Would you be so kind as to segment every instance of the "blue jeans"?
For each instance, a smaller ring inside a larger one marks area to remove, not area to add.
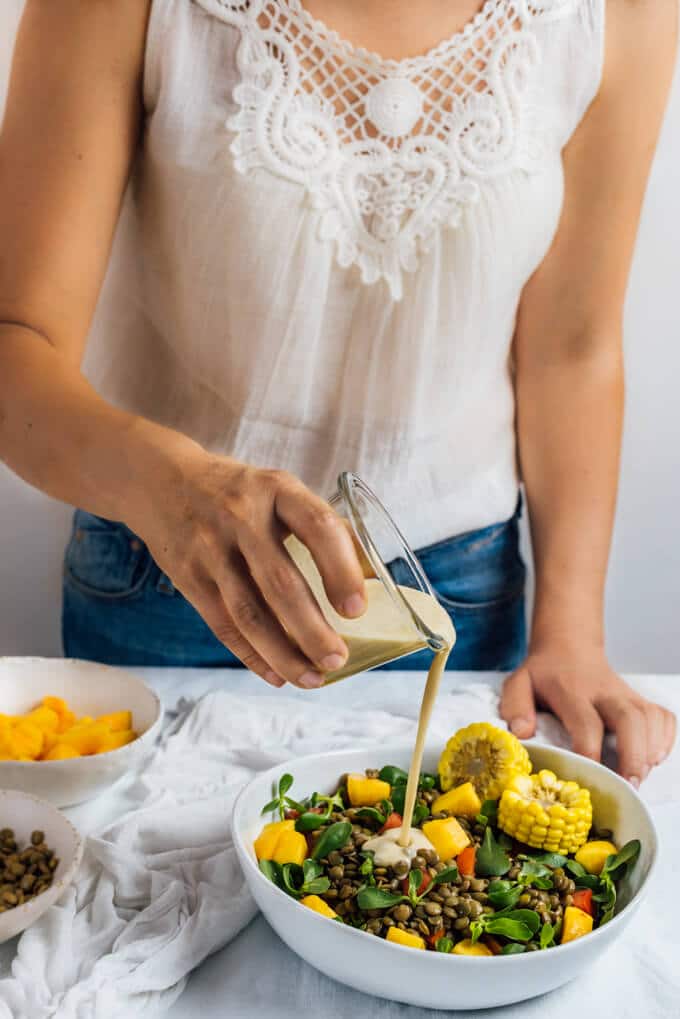
[[[214,637],[200,616],[154,562],[145,544],[124,525],[77,510],[64,564],[62,632],[65,655],[117,665],[142,666],[238,667],[242,663]],[[440,601],[452,617],[458,638],[448,663],[448,669],[510,671],[525,657],[526,645],[524,588],[526,570],[519,551],[519,519],[521,508],[519,504],[514,516],[504,522],[457,536],[418,550],[417,555]],[[385,669],[426,669],[432,656],[425,650],[388,664]]]

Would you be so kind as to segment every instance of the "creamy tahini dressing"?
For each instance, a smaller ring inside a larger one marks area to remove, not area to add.
[[[420,850],[431,850],[435,848],[419,828],[410,828],[408,845],[403,846],[398,843],[402,831],[396,828],[363,842],[362,851],[371,851],[374,855],[374,865],[382,867],[393,867],[402,860],[409,865]]]

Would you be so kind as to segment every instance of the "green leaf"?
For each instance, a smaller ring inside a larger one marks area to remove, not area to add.
[[[490,826],[486,826],[483,841],[476,854],[475,871],[481,877],[502,876],[510,869],[511,862],[504,850],[498,845]]]
[[[587,873],[581,876],[574,877],[574,880],[577,887],[582,888],[588,888],[595,890],[599,888],[600,882],[598,877],[599,876]]]
[[[311,859],[306,859],[303,863],[303,880],[305,884],[321,876],[323,872],[323,867],[318,861]]]
[[[473,920],[470,924],[469,930],[470,932],[470,938],[473,944],[477,942],[482,934],[483,934],[487,924],[482,920]]]
[[[541,928],[540,932],[539,941],[540,949],[544,950],[554,945],[556,928],[549,923],[545,922]]]
[[[605,872],[600,875],[600,880],[601,892],[593,896],[600,905],[602,909],[602,914],[600,918],[599,927],[610,921],[613,917],[615,913],[617,894],[614,882],[609,874]]]
[[[265,860],[260,860],[258,864],[260,871],[271,881],[279,887],[281,884],[281,879],[280,866],[273,861]]]
[[[364,886],[358,890],[357,903],[360,909],[364,910],[383,909],[388,909],[402,902],[408,901],[405,896],[387,891],[373,886]]]
[[[303,812],[295,823],[295,830],[303,833],[314,830],[323,826],[328,820],[328,816],[318,814],[309,812]]]
[[[375,808],[369,807],[364,807],[356,810],[356,816],[369,819],[377,822],[381,825],[385,823],[387,815]]]
[[[420,773],[418,788],[428,792],[435,787],[437,781],[437,777],[428,773]]]
[[[294,897],[300,897],[303,881],[303,870],[299,865],[292,863],[287,863],[282,865],[281,870],[282,886],[288,893]]]
[[[406,785],[402,783],[403,784],[393,785],[392,788],[391,797],[394,810],[398,813],[403,816],[406,790]]]
[[[546,852],[535,855],[531,857],[535,863],[544,865],[544,866],[552,869],[563,868],[567,861],[567,857],[557,853],[550,852]]]
[[[488,888],[488,892],[489,900],[494,907],[499,909],[508,908],[515,906],[522,892],[522,887],[518,884],[504,880],[496,880],[491,883]]]
[[[279,788],[278,786],[279,796],[281,797],[286,796],[285,795],[291,787],[293,783],[293,776],[287,773],[285,773],[281,778],[279,782]]]
[[[429,808],[424,803],[416,803],[413,814],[412,825],[413,827],[417,827],[429,816],[430,812]]]
[[[481,810],[475,819],[479,823],[485,825],[490,823],[495,825],[497,820],[498,800],[488,799],[483,802]]]
[[[410,871],[408,878],[408,893],[409,897],[413,902],[417,897],[417,893],[423,879],[423,874],[419,869],[415,868]]]
[[[263,815],[270,812],[275,811],[280,808],[280,801],[278,797],[269,802],[262,808],[261,813]]]
[[[527,886],[532,886],[539,889],[550,889],[553,885],[553,880],[552,871],[545,865],[530,858],[525,858],[520,873],[518,880],[520,884]]]
[[[445,954],[449,954],[453,951],[454,943],[450,938],[446,937],[442,937],[437,940],[436,945],[436,951]]]
[[[379,771],[379,778],[392,786],[406,783],[408,779],[408,774],[401,768],[391,765],[386,765]]]
[[[504,917],[493,918],[484,924],[484,927],[487,932],[505,937],[515,941],[526,942],[530,940],[532,936],[532,932],[528,926],[520,921],[515,920]]]
[[[364,859],[359,869],[360,873],[365,876],[372,876],[374,869],[374,862],[372,854],[366,853],[368,854],[364,854]]]
[[[621,880],[628,872],[637,861],[641,850],[641,844],[639,840],[635,839],[629,841],[620,849],[618,853],[611,855],[605,861],[601,874],[606,874],[612,877],[613,880]]]
[[[321,859],[328,856],[330,852],[341,849],[351,836],[352,824],[348,821],[332,823],[322,834],[316,842],[311,854],[313,859]]]
[[[434,885],[445,883],[455,882],[459,878],[459,873],[457,865],[451,864],[447,867],[438,873],[433,880]]]
[[[524,953],[526,950],[526,946],[522,944],[516,943],[512,943],[504,946],[501,951],[501,954],[506,955],[511,955]]]
[[[330,886],[330,880],[326,877],[319,877],[303,885],[302,890],[305,894],[322,894],[328,890]]]
[[[587,874],[586,870],[579,862],[574,859],[567,859],[565,867],[574,877],[582,877]]]
[[[505,910],[501,913],[503,917],[522,923],[527,926],[533,935],[537,933],[541,923],[540,915],[535,911],[530,909],[519,908],[521,909]]]

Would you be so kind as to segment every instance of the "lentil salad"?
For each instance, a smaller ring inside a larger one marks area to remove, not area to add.
[[[588,824],[581,837],[561,801],[545,799],[546,788],[554,792],[559,780],[550,773],[520,775],[544,798],[518,804],[518,789],[527,788],[510,773],[498,798],[481,800],[476,788],[483,789],[484,776],[447,789],[441,775],[421,774],[412,830],[417,835],[407,857],[386,865],[374,848],[399,833],[407,775],[402,769],[389,765],[357,775],[343,775],[331,795],[314,793],[300,800],[292,798],[292,776],[282,775],[275,798],[262,811],[276,813],[278,819],[266,825],[254,845],[261,871],[291,897],[328,918],[407,947],[464,955],[507,955],[544,950],[584,935],[611,919],[615,910],[617,887],[638,859],[640,844],[636,839],[617,849],[612,832]],[[580,818],[588,791],[568,788],[567,792]],[[531,805],[537,801],[563,821],[562,828],[544,820]],[[561,839],[577,850],[545,849],[546,838],[554,846]],[[524,835],[539,846],[521,841],[517,833]]]

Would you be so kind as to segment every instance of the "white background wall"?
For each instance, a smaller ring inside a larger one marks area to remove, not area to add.
[[[607,612],[609,649],[615,666],[625,671],[680,672],[680,277],[678,261],[680,227],[680,73],[676,81],[650,183],[633,271],[626,315],[626,345],[628,380],[627,416],[619,507],[610,573]],[[68,528],[69,511],[25,486],[0,465],[0,654],[59,654],[60,569],[62,552]],[[9,56],[12,15],[21,6],[21,0],[0,0],[0,97]]]

